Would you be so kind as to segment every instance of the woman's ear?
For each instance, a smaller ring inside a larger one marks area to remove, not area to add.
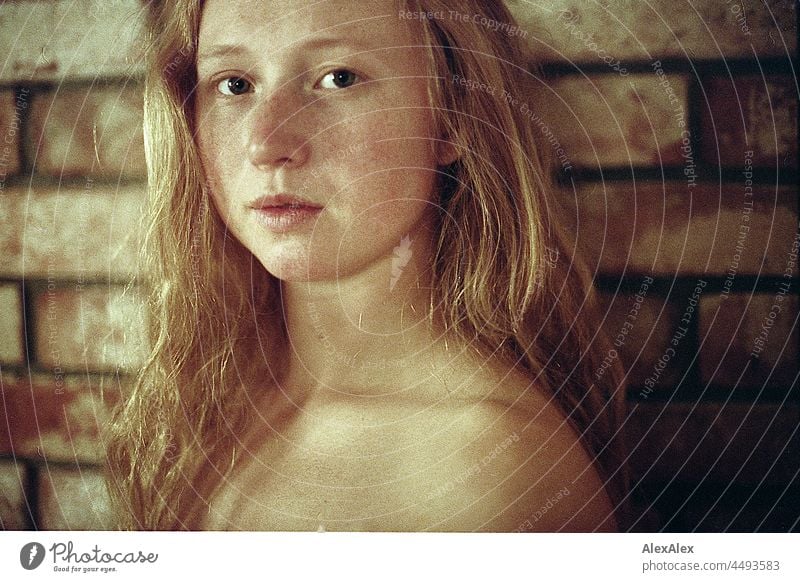
[[[442,139],[437,142],[437,164],[442,167],[450,165],[460,157],[455,143],[447,139]]]

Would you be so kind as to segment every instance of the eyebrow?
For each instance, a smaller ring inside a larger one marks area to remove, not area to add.
[[[375,47],[369,47],[358,40],[335,36],[318,36],[295,42],[288,45],[299,49],[311,51],[340,46],[354,49],[358,49],[363,52],[371,50],[375,50]],[[241,56],[251,53],[250,49],[243,45],[239,44],[215,44],[202,52],[198,53],[197,60],[220,58],[232,56]]]
[[[219,58],[229,56],[237,56],[249,52],[243,46],[239,45],[218,44],[216,45],[212,45],[208,50],[198,53],[197,60]]]

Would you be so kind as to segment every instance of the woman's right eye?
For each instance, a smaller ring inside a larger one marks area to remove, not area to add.
[[[217,90],[224,95],[229,96],[236,96],[244,94],[248,92],[252,89],[252,84],[244,78],[238,77],[229,77],[220,81],[217,86]]]

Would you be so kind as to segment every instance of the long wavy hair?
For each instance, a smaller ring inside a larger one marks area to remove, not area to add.
[[[602,375],[597,374],[610,346],[599,330],[591,278],[560,229],[549,150],[519,103],[541,90],[542,80],[530,63],[522,35],[484,25],[490,23],[516,23],[504,3],[475,0],[398,0],[398,10],[477,15],[471,19],[435,18],[419,20],[420,40],[427,49],[430,102],[440,136],[456,146],[460,158],[443,170],[438,185],[442,211],[433,266],[433,303],[446,330],[487,356],[514,363],[549,391],[595,460],[621,522],[627,486],[618,422],[625,402],[620,364],[606,361]],[[145,126],[148,174],[149,228],[144,252],[151,351],[125,403],[115,413],[108,440],[108,485],[121,529],[190,529],[192,509],[216,487],[199,485],[212,473],[220,483],[236,463],[236,436],[249,420],[249,399],[241,375],[260,359],[270,365],[271,349],[284,333],[277,282],[228,231],[213,205],[203,174],[192,127],[196,48],[203,1],[150,2],[148,74],[145,85]],[[471,88],[454,81],[459,78],[477,80],[493,91]]]

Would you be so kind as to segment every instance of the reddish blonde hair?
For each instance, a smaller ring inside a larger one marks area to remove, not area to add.
[[[448,331],[487,355],[515,363],[548,389],[596,461],[620,517],[627,486],[617,423],[625,397],[617,362],[598,379],[594,378],[609,347],[597,327],[591,279],[560,233],[547,150],[521,110],[501,97],[503,91],[518,96],[532,95],[540,79],[531,74],[522,37],[480,25],[483,20],[514,25],[514,19],[502,2],[419,0],[398,1],[399,10],[473,14],[474,20],[443,18],[419,21],[421,40],[427,47],[431,105],[441,137],[453,143],[461,155],[440,178],[442,216],[434,263],[436,315]],[[137,378],[131,397],[115,416],[108,447],[109,487],[123,529],[172,529],[190,527],[188,519],[196,497],[208,495],[212,489],[195,490],[209,472],[222,479],[235,463],[234,435],[247,421],[247,399],[240,374],[249,362],[270,357],[269,344],[282,336],[276,281],[271,275],[251,276],[262,267],[240,243],[229,236],[208,195],[193,136],[192,96],[196,81],[195,54],[202,5],[200,1],[151,2],[149,72],[146,81],[145,115],[150,228],[145,255],[149,287],[152,355]],[[471,89],[453,81],[456,75],[494,87],[493,92]]]

